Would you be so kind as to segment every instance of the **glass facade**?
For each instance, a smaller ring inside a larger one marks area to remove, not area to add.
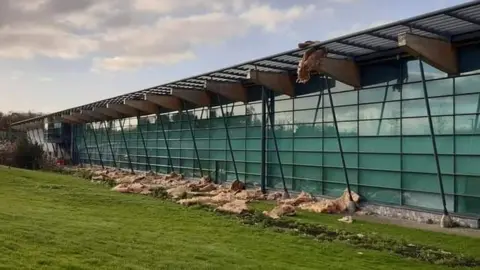
[[[362,67],[362,81],[371,85],[357,90],[336,81],[332,92],[346,164],[352,189],[371,202],[436,210],[442,210],[442,205],[418,60],[396,60]],[[162,122],[155,115],[76,126],[74,130],[75,151],[81,162],[100,164],[100,157],[106,166],[114,166],[114,157],[117,165],[128,170],[127,146],[134,170],[147,170],[147,153],[153,170],[165,173],[170,171],[167,144],[175,170],[188,176],[200,176],[199,166],[193,142],[195,140],[202,169],[212,174],[216,171],[222,180],[234,180],[235,174],[226,132],[230,134],[231,144],[240,178],[250,184],[260,185],[262,129],[261,101],[253,101],[247,104],[236,103],[223,106],[227,122],[227,130],[219,107],[201,108],[182,113],[176,112],[160,115]],[[327,92],[311,87],[293,98],[278,94],[271,103],[274,113],[274,129],[277,140],[280,160],[278,160],[271,128],[267,125],[267,145],[266,162],[267,188],[282,188],[281,163],[287,186],[290,190],[311,192],[322,195],[339,196],[346,188],[340,153]],[[470,70],[452,78],[426,64],[425,74],[448,210],[460,214],[480,214],[480,134],[479,130],[480,96],[480,67],[473,68],[468,54],[479,54],[477,48],[460,54],[461,65],[470,66]],[[194,134],[192,138],[186,113],[190,114]],[[146,146],[145,150],[140,132],[143,132]],[[120,121],[125,133],[121,132]]]

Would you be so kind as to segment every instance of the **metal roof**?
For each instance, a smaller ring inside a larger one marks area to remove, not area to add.
[[[439,10],[414,17],[358,32],[311,45],[310,47],[327,47],[329,57],[353,59],[358,62],[366,61],[399,53],[397,38],[400,33],[409,32],[419,35],[453,42],[457,42],[480,37],[480,0],[466,3]],[[286,72],[296,73],[297,65],[306,49],[295,49],[289,51],[203,74],[153,87],[68,109],[40,117],[29,119],[11,125],[15,125],[45,118],[51,116],[57,116],[80,110],[88,110],[97,107],[104,107],[109,103],[122,103],[124,99],[141,99],[145,93],[166,94],[170,93],[171,88],[189,88],[203,90],[205,80],[230,81],[244,81],[250,69],[255,68],[261,71]]]

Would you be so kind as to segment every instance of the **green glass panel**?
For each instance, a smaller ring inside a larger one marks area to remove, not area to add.
[[[358,167],[370,169],[395,170],[401,170],[401,160],[399,155],[374,154],[359,154],[359,160],[360,166]]]
[[[345,184],[328,183],[324,182],[323,184],[324,194],[325,195],[333,197],[338,197],[342,195],[346,188]]]
[[[294,143],[294,150],[299,151],[321,151],[322,149],[322,139],[320,138],[295,138]]]
[[[334,102],[335,107],[340,106],[355,104],[357,104],[357,91],[349,91],[347,92],[338,93],[334,93],[332,94],[333,104]],[[330,102],[329,98],[325,98],[324,102],[324,106],[326,107],[330,107]]]
[[[432,142],[430,136],[417,136],[413,137],[403,137],[403,153],[416,153],[433,154],[433,149]],[[439,154],[453,154],[453,138],[450,136],[436,136],[437,150]]]
[[[406,99],[423,98],[424,96],[423,92],[423,88],[422,83],[411,83],[407,84],[404,84],[402,88],[402,99]]]
[[[250,162],[260,162],[261,160],[261,152],[259,151],[249,151],[248,153],[247,151],[246,160],[248,160]]]
[[[359,121],[359,136],[383,136],[400,135],[400,119],[394,119],[388,120],[385,119],[381,120]]]
[[[387,172],[383,171],[365,170],[360,170],[359,175],[359,182],[361,185],[381,187],[388,188],[400,188],[401,184],[401,174],[398,172]]]
[[[329,182],[337,182],[346,184],[345,183],[345,177],[343,168],[332,168],[324,167],[323,171],[324,173],[324,181]],[[357,170],[355,169],[347,169],[347,171],[350,183],[357,183],[358,176],[357,174]],[[346,188],[345,184],[343,188]]]
[[[359,191],[362,196],[363,197],[369,201],[383,203],[396,205],[400,205],[401,201],[401,192],[398,190],[392,190],[380,188],[372,187],[367,187],[361,186],[360,188],[359,186]]]
[[[438,96],[453,95],[453,80],[449,78],[448,79],[444,79],[431,81],[427,81],[426,83],[428,95],[430,97]]]
[[[431,173],[437,173],[436,167],[436,163],[433,155],[409,155],[405,154],[403,157],[403,170],[408,171],[414,172]],[[441,173],[453,173],[453,156],[438,156],[441,168]]]
[[[457,94],[472,93],[478,93],[480,92],[480,88],[477,86],[480,85],[480,76],[476,75],[474,75],[472,76],[459,77],[455,78],[455,93]]]
[[[323,128],[323,124],[321,123],[311,123],[309,124],[297,124],[295,125],[294,134],[295,137],[322,137]]]
[[[295,113],[299,112],[300,110],[317,108],[318,101],[319,97],[317,92],[316,94],[314,94],[317,96],[307,97],[298,98],[294,99],[294,104],[296,112]],[[320,108],[322,104],[322,102],[321,101],[320,104]]]
[[[342,148],[344,152],[357,152],[357,138],[341,138]],[[335,151],[339,151],[338,143],[337,138],[324,138],[323,142],[324,144],[324,151],[329,152]]]
[[[246,149],[249,150],[257,150],[261,149],[261,140],[259,139],[247,139],[246,142]]]
[[[358,118],[357,109],[357,105],[353,106],[337,107],[339,105],[335,105],[335,109],[337,120],[338,121],[342,121],[355,120]],[[324,121],[329,122],[333,122],[333,116],[331,108],[325,108],[324,111]]]
[[[407,173],[403,173],[402,177],[403,183],[402,181],[403,189],[417,191],[429,192],[436,193],[440,193],[440,188],[437,176],[436,174],[425,174]],[[442,175],[442,180],[444,188],[444,192],[452,194],[454,193],[454,177],[447,175]]]
[[[261,138],[262,135],[261,131],[261,127],[248,127],[247,130],[247,138]]]
[[[480,156],[456,156],[455,164],[456,166],[456,173],[461,174],[476,175],[480,175],[480,165],[479,167],[480,161]]]
[[[302,123],[308,123],[321,122],[322,120],[322,109],[314,109],[312,110],[307,110],[295,111],[294,114],[294,122],[295,124]],[[316,114],[316,119],[315,117]]]
[[[340,153],[323,153],[324,166],[340,167],[344,167],[343,166]],[[345,162],[348,169],[349,168],[357,168],[357,154],[344,153]]]
[[[299,192],[302,191],[311,193],[316,194],[322,194],[322,189],[323,183],[319,181],[309,180],[303,180],[295,179],[293,180],[294,186],[294,190]]]
[[[455,138],[455,145],[456,153],[459,154],[473,154],[480,155],[480,135],[457,135]]]
[[[282,100],[276,99],[280,97],[276,97],[275,104],[275,111],[279,112],[282,111],[289,111],[293,110],[293,99],[280,99]]]
[[[388,153],[400,153],[401,146],[400,143],[400,137],[360,137],[359,142],[360,152],[367,152]]]
[[[430,209],[441,210],[443,209],[441,196],[438,194],[423,193],[419,192],[407,191],[403,191],[403,201],[405,205],[415,207],[420,207]],[[446,195],[445,198],[448,211],[453,211],[453,202],[454,204],[453,196]]]
[[[282,177],[273,177],[269,176],[267,180],[269,188],[270,187],[276,189],[283,189]],[[285,182],[288,189],[291,189],[292,187],[292,179],[290,178],[285,177]]]
[[[478,94],[472,94],[468,95],[464,95],[456,96],[455,99],[455,113],[458,114],[468,114],[477,113],[480,95]]]
[[[455,119],[455,132],[458,137],[458,134],[472,134],[479,133],[480,129],[479,126],[479,121],[480,117],[479,117],[475,115],[466,115],[462,116],[456,116]]]
[[[273,165],[269,164],[268,167],[268,176],[281,177],[281,173],[280,166],[278,165]],[[293,174],[293,166],[291,165],[282,165],[283,172],[285,177],[291,177]]]
[[[308,179],[312,179],[317,181],[321,181],[322,179],[322,168],[318,166],[298,166],[298,165],[294,167],[294,174],[293,176],[297,178]]]
[[[474,214],[478,215],[479,212],[480,214],[480,198],[476,197],[457,196],[456,204],[457,206],[457,210],[459,213],[466,214]]]
[[[321,152],[293,152],[294,157],[294,164],[307,165],[313,165],[320,166],[322,163],[322,156],[323,156]]]
[[[278,150],[281,151],[292,151],[293,149],[293,139],[285,139],[277,138],[277,142]],[[268,145],[267,149],[270,150],[276,150],[275,145],[275,143],[273,139],[268,139],[267,141]]]

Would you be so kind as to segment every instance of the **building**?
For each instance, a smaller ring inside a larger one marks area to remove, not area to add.
[[[190,176],[210,175],[219,181],[239,179],[266,188],[286,188],[291,191],[306,191],[328,196],[339,196],[349,186],[369,201],[382,205],[437,213],[448,212],[459,216],[478,217],[480,210],[480,135],[478,130],[480,103],[480,3],[475,1],[312,45],[328,49],[329,54],[307,84],[295,83],[297,65],[305,50],[297,49],[193,77],[99,101],[13,124],[13,128],[28,130],[30,135],[37,134],[57,151],[56,155],[71,156],[73,162],[118,167],[131,170],[175,171]]]

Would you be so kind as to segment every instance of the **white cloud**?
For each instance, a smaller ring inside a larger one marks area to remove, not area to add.
[[[393,21],[385,20],[379,20],[381,21],[377,21],[367,24],[356,23],[352,25],[349,29],[347,29],[332,31],[327,34],[327,38],[334,38],[339,37],[345,35],[351,34],[356,32],[383,25],[384,25],[389,23]]]
[[[53,80],[53,78],[49,77],[41,76],[43,77],[39,77],[38,79],[40,82],[49,83],[47,82],[52,82]]]
[[[257,29],[269,32],[281,31],[299,21],[315,14],[322,16],[334,12],[331,8],[320,9],[315,4],[292,4],[281,7],[276,7],[259,0],[190,0],[186,1],[170,0],[28,0],[0,0],[0,58],[29,59],[39,56],[66,59],[77,59],[83,57],[93,58],[93,70],[110,70],[114,71],[140,68],[147,65],[164,64],[172,64],[193,59],[198,46],[217,44],[229,39],[245,35]]]

